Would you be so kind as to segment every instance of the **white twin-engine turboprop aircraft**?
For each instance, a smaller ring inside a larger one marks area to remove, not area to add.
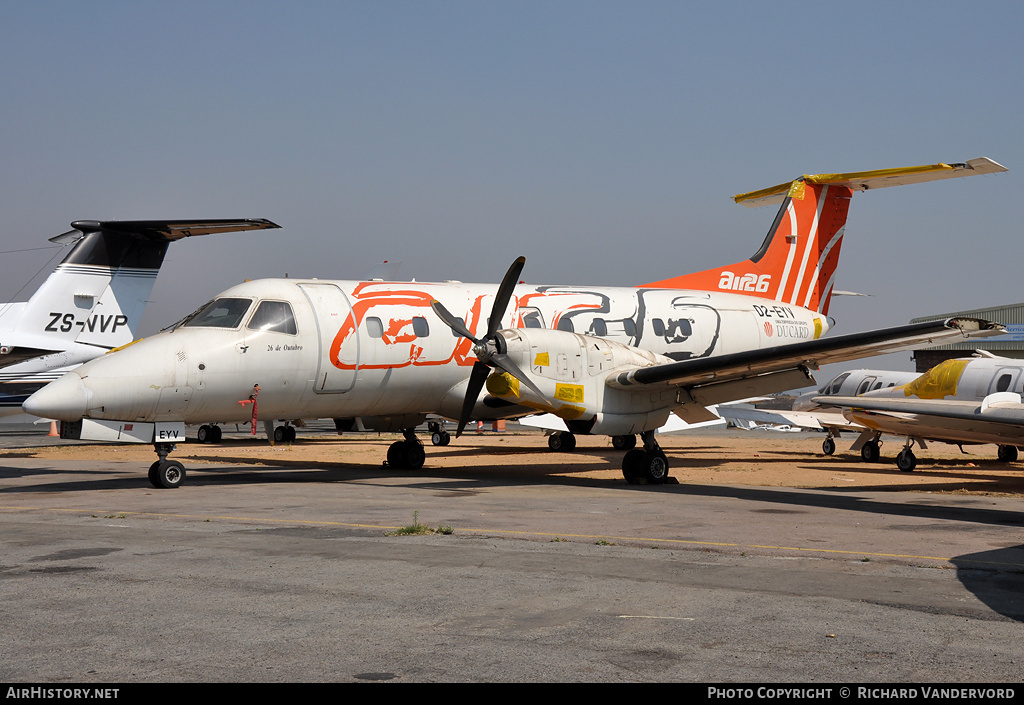
[[[159,459],[150,467],[150,480],[157,487],[175,487],[185,479],[184,467],[166,456],[184,436],[185,424],[235,423],[265,419],[335,418],[340,425],[358,416],[366,428],[405,433],[386,453],[390,467],[421,468],[426,454],[412,430],[431,413],[459,420],[459,434],[469,419],[509,418],[542,411],[559,415],[572,433],[641,437],[644,446],[627,451],[621,468],[627,481],[665,482],[669,465],[653,434],[672,413],[694,423],[711,417],[707,405],[806,386],[816,366],[976,335],[997,334],[1001,326],[974,319],[960,319],[819,339],[831,327],[827,314],[849,201],[854,191],[1006,170],[985,158],[962,163],[847,174],[808,176],[734,199],[744,204],[782,203],[774,223],[757,254],[740,263],[630,288],[516,285],[525,260],[518,258],[498,287],[485,284],[275,279],[245,282],[228,290],[168,330],[86,364],[34,394],[23,406],[29,413],[60,420],[64,437],[153,443]]]

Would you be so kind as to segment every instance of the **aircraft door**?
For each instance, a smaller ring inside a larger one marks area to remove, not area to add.
[[[320,393],[345,393],[354,387],[359,358],[359,337],[355,331],[345,339],[339,349],[337,361],[331,361],[331,348],[335,338],[346,323],[354,321],[353,313],[349,300],[343,291],[334,284],[320,283],[304,283],[298,285],[311,304],[316,318],[318,338],[318,369],[313,391]]]

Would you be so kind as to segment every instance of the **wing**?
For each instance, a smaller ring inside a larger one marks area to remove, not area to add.
[[[1017,401],[1003,401],[987,398],[981,402],[936,399],[928,400],[908,398],[834,397],[820,397],[820,403],[838,406],[843,408],[903,415],[905,417],[912,415],[918,419],[925,416],[979,422],[1018,425],[1024,425],[1024,408],[1019,395],[1013,394]]]
[[[1018,445],[1024,442],[1024,408],[1019,395],[1005,392],[991,395],[980,402],[938,399],[934,400],[860,397],[828,397],[822,401],[844,408],[844,414],[853,421],[878,431],[952,442],[989,443]]]
[[[676,387],[678,407],[673,411],[686,421],[708,420],[708,413],[702,408],[728,401],[784,391],[814,384],[810,371],[826,364],[839,363],[866,357],[943,344],[964,338],[984,337],[1002,334],[1005,326],[976,318],[957,318],[935,322],[914,324],[757,350],[648,366],[612,374],[606,381],[607,386],[623,389],[651,386]]]

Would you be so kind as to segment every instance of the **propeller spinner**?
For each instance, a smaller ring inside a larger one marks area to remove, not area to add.
[[[497,368],[513,376],[539,396],[545,396],[508,356],[504,337],[497,334],[500,324],[525,263],[525,256],[516,259],[506,273],[499,287],[493,303],[486,334],[481,338],[474,337],[462,319],[453,315],[438,300],[433,300],[431,305],[436,314],[457,334],[473,342],[473,351],[477,359],[472,369],[455,437],[460,436],[469,420],[477,399],[490,372],[491,367]]]

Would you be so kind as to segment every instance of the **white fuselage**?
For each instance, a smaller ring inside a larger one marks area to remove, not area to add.
[[[251,419],[251,406],[245,403],[255,384],[261,385],[257,400],[260,419],[375,417],[377,428],[407,428],[428,412],[458,419],[474,358],[471,342],[454,334],[430,309],[435,298],[477,334],[485,331],[496,287],[486,284],[365,282],[273,279],[247,282],[227,290],[217,297],[233,315],[200,317],[86,364],[56,384],[82,384],[78,404],[50,410],[49,417],[72,421],[82,417],[126,421],[243,422]],[[678,360],[773,347],[815,339],[827,331],[831,323],[820,313],[797,306],[739,294],[681,290],[518,285],[503,328],[545,328],[593,335]],[[291,322],[265,326],[268,312],[286,302]],[[477,403],[475,418],[515,415],[507,409]],[[572,367],[573,360],[552,359],[552,370]]]
[[[874,399],[891,400],[909,405],[902,411],[897,407],[887,414],[856,408],[846,408],[843,413],[849,420],[880,432],[955,443],[992,443],[1004,445],[1024,445],[1024,410],[1020,395],[1024,393],[1024,361],[995,357],[949,359],[910,382],[894,387],[869,392],[864,395],[866,404]],[[945,411],[959,411],[966,412],[958,417]],[[921,402],[932,406],[909,406]]]

